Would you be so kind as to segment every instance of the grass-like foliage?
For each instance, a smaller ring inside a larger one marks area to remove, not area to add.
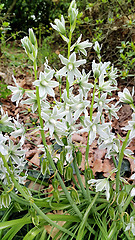
[[[34,73],[35,73],[34,90],[23,89],[16,81],[13,75],[15,86],[7,86],[12,92],[12,101],[17,104],[26,104],[30,105],[33,112],[37,111],[40,125],[37,125],[37,131],[40,131],[42,139],[42,145],[38,146],[42,150],[41,165],[41,173],[44,177],[52,171],[53,175],[52,186],[53,186],[52,195],[46,196],[39,191],[35,191],[28,188],[24,184],[26,179],[35,179],[27,174],[26,167],[25,151],[23,148],[27,129],[23,124],[19,122],[19,115],[14,118],[8,117],[1,107],[1,114],[0,125],[2,130],[6,126],[13,130],[8,134],[1,130],[0,135],[0,179],[1,189],[0,202],[2,217],[0,225],[0,240],[22,239],[26,240],[39,239],[50,239],[54,228],[58,230],[52,238],[54,240],[60,239],[63,240],[70,239],[79,240],[88,239],[95,240],[134,239],[135,233],[135,211],[134,206],[135,186],[127,183],[120,175],[121,166],[124,156],[133,157],[133,152],[127,148],[135,135],[135,108],[133,99],[134,89],[132,95],[126,87],[122,92],[118,92],[119,98],[118,102],[111,98],[112,92],[117,90],[117,69],[112,66],[110,62],[102,62],[102,58],[100,53],[101,47],[97,41],[93,46],[98,58],[98,64],[94,59],[92,63],[92,71],[86,74],[84,69],[81,71],[79,67],[86,63],[87,49],[93,47],[89,40],[81,41],[82,35],[72,44],[72,39],[76,26],[76,20],[78,11],[75,0],[73,0],[70,5],[68,12],[69,24],[67,30],[64,17],[55,20],[52,26],[60,35],[67,45],[67,56],[59,55],[63,67],[59,70],[50,69],[47,59],[44,65],[44,71],[37,76],[37,62],[38,46],[36,37],[32,29],[29,29],[29,36],[22,38],[22,43],[26,53],[33,63]],[[89,165],[89,147],[96,138],[99,149],[106,149],[106,158],[113,159],[114,165],[114,169],[108,173],[108,178],[95,179]],[[112,131],[111,122],[113,117],[118,118],[117,112],[120,108],[119,102],[129,104],[133,112],[132,119],[123,130],[127,131],[126,137],[116,136]],[[72,137],[75,133],[80,134],[84,132],[88,133],[85,157],[85,168],[83,182],[79,169],[82,159],[82,154],[77,143],[72,143]],[[50,142],[55,140],[54,146],[47,144],[46,137],[50,136]],[[52,229],[48,234],[45,225],[52,225]],[[63,75],[66,80],[66,88],[63,90]],[[74,94],[74,86],[78,86],[78,94]],[[48,95],[54,99],[53,104],[48,101]],[[59,98],[55,96],[56,90],[56,86],[59,91]],[[108,121],[106,121],[104,112],[108,115]],[[63,210],[62,215],[56,210]],[[134,173],[131,177],[133,181],[135,177]],[[93,82],[88,81],[90,76]],[[76,180],[72,171],[75,171]],[[71,183],[67,187],[67,181]],[[60,220],[64,224],[58,224]],[[16,144],[18,138],[20,141]],[[12,141],[15,137],[16,141]]]

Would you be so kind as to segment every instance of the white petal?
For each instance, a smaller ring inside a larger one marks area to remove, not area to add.
[[[57,72],[58,75],[65,76],[67,75],[67,67],[65,66]]]
[[[71,63],[75,63],[76,61],[76,56],[75,52],[74,52],[70,55],[69,60]]]
[[[68,63],[68,59],[64,57],[60,54],[59,53],[59,58],[60,58],[62,63],[65,65],[69,64]]]
[[[131,197],[135,196],[135,186],[131,191],[130,193]]]

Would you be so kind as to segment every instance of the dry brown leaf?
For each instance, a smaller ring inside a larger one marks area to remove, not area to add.
[[[53,229],[53,227],[49,225],[45,225],[44,228],[46,229],[47,233],[51,235],[52,239],[55,237],[59,230],[60,229],[58,229],[54,227]],[[57,224],[62,227],[66,222],[64,221],[58,221]],[[64,215],[63,210],[59,210],[58,212],[57,210],[57,214],[63,215],[63,213]],[[58,238],[57,239],[57,240],[60,239],[61,235],[61,233]],[[49,213],[46,215],[50,215],[53,213]]]
[[[30,161],[32,163],[37,166],[41,165],[40,164],[39,153],[39,151],[37,151]]]

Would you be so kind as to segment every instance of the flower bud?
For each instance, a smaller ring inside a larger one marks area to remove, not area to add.
[[[43,159],[42,163],[41,164],[41,173],[44,175],[46,175],[47,171],[49,167],[49,163],[47,159]]]
[[[32,222],[35,226],[39,225],[39,217],[37,215],[35,210],[31,208],[30,211],[29,210],[32,220]]]
[[[63,164],[65,160],[65,151],[62,151],[60,154],[60,162],[61,160]]]
[[[36,39],[35,35],[33,31],[33,29],[29,29],[29,38],[31,42],[35,47],[36,44]]]
[[[73,173],[73,171],[72,166],[71,168],[70,166],[66,168],[65,177],[67,181],[70,181],[72,177]]]
[[[2,196],[2,205],[6,208],[8,208],[10,204],[11,200],[10,195],[7,193],[3,193]]]
[[[69,9],[68,10],[68,15],[70,19],[71,32],[73,32],[75,28],[76,22],[76,18],[78,14],[78,11],[76,7],[76,3],[75,0],[73,0],[70,5]]]
[[[77,151],[79,152],[76,152],[76,158],[78,166],[80,166],[82,161],[82,155],[81,151]]]
[[[93,172],[91,168],[87,168],[86,170],[87,180],[93,179],[94,175],[93,177]]]
[[[72,189],[71,192],[71,196],[73,200],[74,200],[76,204],[79,204],[80,202],[78,192],[74,189]]]
[[[63,174],[63,161],[59,160],[58,159],[57,165],[58,171],[59,171],[62,176]]]
[[[122,207],[123,206],[125,202],[127,197],[127,193],[126,192],[121,190],[118,194],[117,200],[117,204],[121,206]]]
[[[94,74],[94,78],[98,79],[100,75],[99,71],[97,70],[95,70]]]
[[[56,190],[53,190],[53,196],[57,203],[58,201],[59,203],[60,198],[58,189],[54,189]]]
[[[59,183],[57,179],[53,179],[52,182],[53,187],[55,190],[58,189]]]
[[[66,146],[67,146],[67,137],[64,136],[62,139],[63,144]]]
[[[112,220],[116,219],[115,218],[115,211],[113,207],[109,207],[109,214]]]

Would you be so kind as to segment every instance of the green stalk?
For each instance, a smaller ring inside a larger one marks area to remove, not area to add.
[[[67,76],[66,78],[66,86],[67,96],[69,99],[69,82]]]
[[[40,129],[42,140],[45,147],[46,145],[46,141],[44,132],[43,127],[43,120],[41,116],[41,111],[40,98],[39,93],[39,89],[36,85],[36,95],[38,107],[38,113],[40,122],[41,130]],[[37,69],[36,59],[34,62],[34,68],[35,80],[37,80],[37,71],[36,67]]]
[[[95,78],[94,86],[92,100],[90,110],[90,121],[92,122],[93,107],[94,103],[95,92],[96,88],[97,78]],[[89,140],[90,130],[88,134],[87,144],[85,157],[87,164],[87,168],[89,164],[88,163],[89,148]]]
[[[93,93],[91,105],[90,110],[90,121],[92,121],[93,107],[94,102],[95,92],[96,88],[97,78],[95,78],[94,85]]]
[[[59,90],[60,98],[60,102],[62,102],[62,100],[61,95],[62,97],[61,88],[61,83],[59,81]]]
[[[70,56],[70,54],[71,40],[72,36],[72,32],[70,30],[69,34],[69,38],[68,47],[68,60]],[[67,96],[69,99],[69,82],[67,76],[66,78],[66,86]]]
[[[90,121],[92,122],[93,107],[94,103],[95,92],[96,88],[97,78],[95,78],[94,85],[93,93],[91,105],[90,110]],[[85,169],[88,168],[89,164],[88,162],[89,150],[89,138],[90,132],[89,130],[88,136],[86,149],[85,158]],[[88,187],[85,188],[87,188],[87,194],[90,201],[90,197],[88,193]],[[87,179],[87,176],[85,176],[85,179]],[[87,182],[86,185],[87,186]]]
[[[118,167],[117,168],[118,170],[116,174],[116,193],[120,192],[119,191],[120,179],[120,174],[121,166],[124,155],[124,151],[125,149],[129,138],[130,130],[129,130],[123,143],[121,149],[119,157]]]
[[[69,60],[70,52],[71,42],[72,36],[72,32],[70,30],[69,34],[69,38],[68,47],[68,58]]]

